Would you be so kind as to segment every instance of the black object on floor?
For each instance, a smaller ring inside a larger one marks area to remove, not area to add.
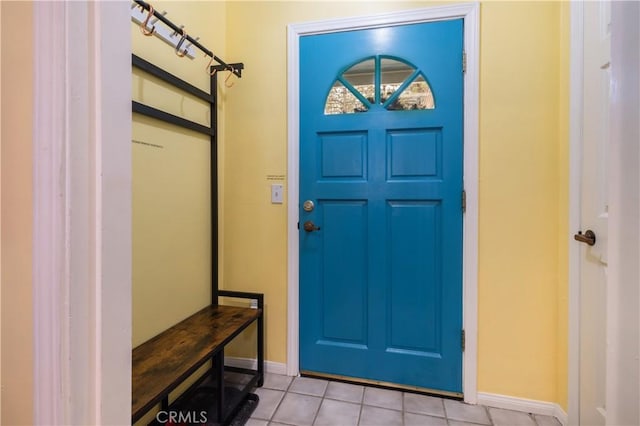
[[[259,401],[258,395],[249,392],[245,398],[233,420],[230,422],[230,426],[244,426],[248,421],[255,409],[258,405]]]
[[[214,398],[217,389],[207,386],[201,386],[189,393],[188,397],[180,397],[171,405],[169,409],[159,412],[154,420],[148,426],[157,426],[161,425],[172,426],[222,426],[216,421],[217,415],[217,408],[215,407]],[[241,402],[236,405],[237,409],[231,415],[230,419],[224,426],[244,426],[259,403],[259,398],[257,394],[249,393],[244,396]],[[233,387],[225,387],[225,401],[227,401],[227,408],[236,403],[238,397],[240,397],[240,391]]]

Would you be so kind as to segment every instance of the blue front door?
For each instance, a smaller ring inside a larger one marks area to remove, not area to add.
[[[458,393],[462,392],[462,236],[463,146],[463,20],[444,21],[301,37],[300,52],[300,368],[304,372],[350,377]]]

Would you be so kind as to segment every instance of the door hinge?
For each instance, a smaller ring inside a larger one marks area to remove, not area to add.
[[[463,73],[466,73],[467,67],[467,56],[466,51],[463,50],[462,55],[462,69]]]
[[[462,351],[465,351],[466,340],[465,335],[465,329],[461,330],[461,347]]]
[[[297,224],[297,228],[299,231],[300,227],[300,222],[298,222]]]
[[[465,213],[466,211],[466,190],[463,189],[462,192],[461,198],[462,212]]]

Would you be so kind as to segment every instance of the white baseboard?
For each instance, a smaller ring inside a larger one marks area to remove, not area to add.
[[[225,357],[225,365],[241,368],[252,369],[257,369],[257,360],[253,358]],[[270,361],[265,361],[265,372],[267,373],[285,375],[287,374],[286,364]]]
[[[568,417],[566,413],[559,404],[550,402],[526,399],[496,394],[478,392],[477,397],[477,403],[481,405],[536,414],[552,416],[556,418],[563,426],[567,426],[568,422]]]

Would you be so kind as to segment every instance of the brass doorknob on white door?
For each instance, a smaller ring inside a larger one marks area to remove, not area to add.
[[[591,246],[595,245],[596,241],[596,237],[595,233],[591,230],[587,230],[584,234],[580,231],[576,234],[574,235],[574,239],[580,242],[586,243],[587,245]]]
[[[304,230],[307,232],[311,232],[315,231],[320,230],[320,227],[316,226],[313,222],[309,220],[310,221],[306,221],[303,225]]]

